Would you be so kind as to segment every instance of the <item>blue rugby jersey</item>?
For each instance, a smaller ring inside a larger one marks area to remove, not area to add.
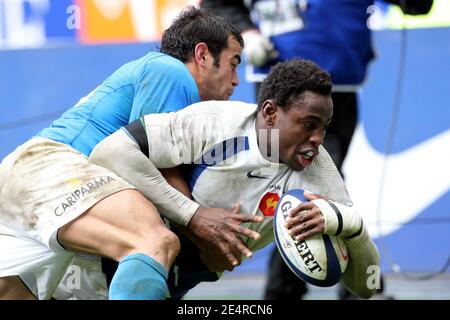
[[[143,57],[125,64],[116,71],[99,86],[56,120],[48,127],[39,132],[38,136],[45,137],[68,145],[88,156],[96,144],[121,127],[133,121],[146,114],[176,111],[200,100],[199,94],[195,81],[184,64],[180,61],[165,54],[155,52],[151,52]]]

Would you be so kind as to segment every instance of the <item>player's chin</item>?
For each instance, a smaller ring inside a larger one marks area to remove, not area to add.
[[[301,171],[305,168],[298,160],[297,162],[297,157],[296,157],[290,161],[288,165],[289,168],[295,171]]]
[[[229,100],[233,93],[234,92],[228,92],[224,94],[224,100]]]
[[[230,99],[230,95],[228,94],[219,94],[212,100],[224,101],[228,101]]]

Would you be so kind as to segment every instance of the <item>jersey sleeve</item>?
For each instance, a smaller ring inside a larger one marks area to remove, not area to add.
[[[131,122],[147,114],[167,112],[173,112],[200,101],[198,90],[194,80],[184,65],[179,60],[176,64],[166,63],[148,63],[144,64],[136,75],[136,79],[134,85],[134,97],[129,122]]]
[[[196,104],[175,113],[170,113],[146,115],[144,119],[145,132],[148,144],[149,156],[150,160],[159,168],[169,168],[177,166],[181,164],[215,164],[210,162],[214,161],[215,151],[210,149],[220,140],[225,130],[221,128],[222,124],[218,119],[218,113],[210,112],[205,113],[201,110],[212,109],[206,106],[207,102]]]

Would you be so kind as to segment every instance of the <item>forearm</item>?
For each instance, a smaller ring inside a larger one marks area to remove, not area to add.
[[[161,213],[171,220],[183,225],[187,225],[199,206],[199,205],[168,184],[151,160],[140,151],[139,147],[123,130],[119,130],[108,138],[104,140],[96,146],[90,156],[91,162],[104,167],[114,172],[130,183],[135,187],[156,206]]]
[[[349,253],[349,262],[343,277],[343,281],[346,287],[354,294],[365,299],[369,298],[375,293],[378,281],[380,260],[377,248],[371,239],[366,229],[360,216],[353,207],[346,206],[336,202],[322,199],[317,199],[312,201],[315,205],[319,207],[323,215],[325,224],[324,233],[329,235],[340,236],[346,243]]]
[[[363,227],[363,232],[358,236],[351,239],[344,239],[349,252],[349,262],[346,270],[343,276],[343,283],[351,293],[365,299],[370,298],[375,293],[378,288],[380,279],[380,259],[378,251],[375,245],[371,239],[365,227]]]
[[[187,197],[192,198],[191,193],[186,182],[182,177],[181,167],[174,168],[166,169],[159,170],[168,183]],[[171,224],[176,228],[183,234],[199,247],[201,243],[199,238],[187,227],[178,223],[171,221]]]
[[[346,237],[351,236],[357,233],[361,233],[362,220],[360,216],[353,207],[346,206],[336,202],[330,200],[320,199],[311,200],[321,211],[324,218],[325,227],[324,229],[324,233],[329,235]]]

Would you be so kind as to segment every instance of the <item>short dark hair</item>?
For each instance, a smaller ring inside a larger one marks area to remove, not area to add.
[[[271,68],[270,72],[261,85],[259,90],[257,102],[258,104],[258,110],[260,110],[264,101],[271,99],[279,106],[286,110],[290,107],[292,103],[291,99],[298,97],[306,91],[311,91],[326,96],[331,94],[332,84],[330,74],[325,71],[312,61],[304,59],[293,59],[284,62],[280,62]]]
[[[243,39],[237,28],[224,18],[217,16],[206,10],[189,6],[178,15],[169,28],[164,31],[162,37],[160,52],[165,53],[186,63],[194,54],[195,47],[198,43],[203,42],[207,44],[209,50],[213,56],[215,65],[218,66],[220,55],[221,52],[228,47],[228,39],[231,35],[240,45],[243,49],[244,44]]]

